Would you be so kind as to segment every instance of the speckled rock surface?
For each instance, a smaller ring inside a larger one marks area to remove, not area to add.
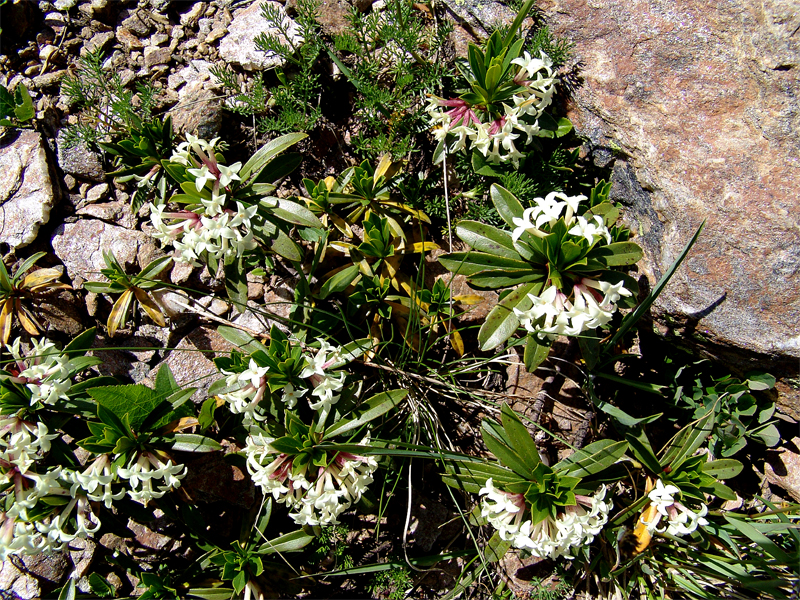
[[[706,227],[691,255],[654,308],[656,319],[676,333],[686,333],[699,346],[736,369],[767,368],[782,377],[780,402],[787,412],[800,417],[800,396],[795,388],[800,350],[800,235],[800,213],[796,191],[800,185],[800,107],[796,93],[800,79],[800,41],[794,33],[800,25],[800,16],[790,3],[777,0],[713,3],[691,0],[678,3],[656,0],[634,2],[558,0],[541,4],[552,30],[576,43],[577,58],[583,61],[583,85],[577,90],[570,118],[595,147],[629,155],[629,161],[616,164],[614,197],[630,205],[629,218],[647,255],[641,267],[653,286],[705,219]]]
[[[57,199],[41,134],[33,131],[21,131],[15,139],[0,149],[0,242],[7,244],[12,249],[24,247],[34,241],[41,226],[49,221],[51,210]]]
[[[261,3],[255,2],[245,9],[234,13],[234,18],[228,27],[228,33],[219,43],[219,54],[225,61],[239,65],[246,70],[265,70],[279,66],[283,63],[282,59],[274,54],[261,51],[256,45],[254,40],[261,34],[274,31],[270,24],[261,14]],[[289,32],[294,41],[303,41],[298,33],[296,25],[287,15],[286,19],[290,22]],[[282,9],[282,5],[276,2],[270,2]]]

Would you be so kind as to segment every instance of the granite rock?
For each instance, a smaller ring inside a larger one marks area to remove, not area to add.
[[[73,286],[77,286],[79,281],[100,280],[99,270],[105,267],[103,251],[112,251],[121,265],[126,265],[135,269],[141,269],[161,254],[152,238],[140,231],[135,231],[92,219],[87,219],[61,225],[55,230],[52,240],[53,250],[65,266],[69,277],[73,282]]]
[[[228,27],[228,34],[219,42],[219,54],[222,59],[230,63],[239,65],[246,70],[267,70],[282,65],[284,60],[274,54],[261,51],[255,44],[255,39],[262,33],[278,33],[262,15],[261,10],[261,3],[256,2],[245,9],[236,12],[233,20]],[[302,43],[303,39],[299,34],[298,27],[290,17],[285,16],[290,23],[288,30],[294,44]],[[277,6],[283,13],[283,6],[277,2],[269,2]]]
[[[0,215],[2,219],[0,226],[0,243],[6,244],[12,249],[24,247],[35,240],[40,227],[49,221],[51,210],[58,198],[51,176],[51,172],[41,134],[27,130],[21,132],[15,140],[0,150]]]
[[[630,160],[615,165],[613,198],[629,205],[626,215],[646,254],[639,266],[652,287],[668,268],[703,221],[706,226],[691,254],[652,310],[656,319],[669,331],[737,371],[765,367],[781,377],[779,406],[787,413],[800,418],[800,395],[796,388],[800,342],[797,325],[800,320],[800,215],[796,191],[800,185],[800,105],[796,91],[800,85],[800,41],[794,34],[800,26],[800,15],[789,1],[775,0],[711,4],[697,0],[679,3],[657,0],[630,3],[606,0],[552,0],[541,6],[552,31],[575,43],[577,58],[583,63],[582,84],[576,91],[569,117],[594,148],[620,150]]]

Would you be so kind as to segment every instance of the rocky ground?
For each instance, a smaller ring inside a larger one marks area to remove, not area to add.
[[[707,196],[712,196],[716,213],[706,230],[711,232],[680,291],[664,300],[662,314],[684,316],[672,329],[702,331],[700,342],[712,354],[778,367],[786,423],[800,416],[796,396],[798,244],[796,234],[797,205],[781,166],[796,160],[797,115],[758,94],[774,88],[789,96],[796,77],[796,47],[789,44],[753,70],[752,80],[762,84],[747,92],[759,101],[756,112],[731,89],[726,106],[716,97],[701,105],[684,101],[704,129],[717,128],[714,139],[677,143],[688,134],[680,130],[668,141],[652,111],[685,117],[671,106],[654,100],[664,82],[644,59],[623,62],[617,50],[646,27],[637,21],[622,32],[610,22],[625,18],[609,9],[602,18],[573,2],[545,2],[542,8],[556,27],[580,44],[587,84],[579,93],[570,116],[590,139],[583,153],[614,168],[615,197],[636,210],[653,280],[685,242],[685,234],[709,212]],[[74,289],[51,296],[40,308],[47,317],[50,337],[64,340],[108,318],[109,299],[80,290],[83,282],[97,279],[107,249],[133,273],[165,253],[130,207],[131,188],[108,178],[109,161],[84,147],[67,148],[62,130],[77,119],[59,86],[85,51],[102,47],[108,68],[118,73],[126,85],[149,80],[157,91],[156,111],[172,117],[176,131],[211,138],[221,135],[250,152],[264,141],[239,118],[225,111],[220,85],[208,70],[215,64],[230,64],[242,74],[268,69],[273,63],[251,41],[265,28],[258,1],[215,0],[211,2],[82,0],[59,2],[27,1],[3,5],[0,83],[10,88],[22,83],[30,90],[37,111],[35,129],[6,130],[0,140],[0,254],[22,256],[45,250],[42,266],[64,265],[64,278]],[[250,312],[239,314],[216,295],[224,288],[207,272],[177,264],[168,275],[173,284],[203,291],[208,295],[190,304],[182,294],[167,291],[159,299],[169,312],[170,328],[144,322],[110,340],[101,333],[94,353],[104,360],[99,373],[147,383],[162,363],[169,364],[179,384],[197,386],[200,399],[218,371],[210,359],[232,347],[214,330],[218,320],[230,321],[258,333],[269,330],[270,322]],[[57,559],[41,557],[3,563],[0,589],[20,598],[44,597],[75,566],[79,577],[88,571],[98,547],[151,561],[187,550],[167,532],[132,524],[135,538],[126,540],[111,534]],[[519,364],[511,365],[500,388],[518,399],[517,411],[544,410],[550,425],[574,442],[581,442],[592,416],[570,391],[571,380],[555,373],[546,379],[528,374]],[[208,476],[184,482],[188,492],[232,511],[250,508],[253,491],[241,471],[221,461],[203,458]],[[762,491],[800,501],[800,437],[788,438],[756,472]],[[455,3],[447,10],[458,26],[452,42],[457,53],[492,19],[513,16],[511,9],[491,2]],[[452,518],[445,505],[419,494],[413,540],[423,549],[432,547],[431,530],[443,537],[453,533],[436,527]],[[248,297],[280,314],[291,297],[290,285],[275,276],[249,280]],[[744,133],[739,146],[726,142],[725,153],[715,153],[737,114],[759,122],[765,140],[749,146]],[[308,171],[317,178],[346,166],[348,157],[324,155],[325,137],[310,149],[318,161]],[[331,32],[342,26],[348,3],[324,2],[320,20]],[[684,223],[680,217],[682,185],[701,191]],[[664,42],[649,51],[671,62],[709,49],[672,44],[680,56],[662,57]],[[678,40],[689,35],[655,2],[663,26]],[[731,229],[741,232],[760,227],[764,236],[741,236],[734,254],[725,253]],[[730,88],[736,68],[702,84]],[[731,163],[730,156],[744,149],[756,164]],[[688,174],[675,164],[692,151],[694,165]],[[465,440],[475,434],[468,414],[460,425]],[[788,148],[789,162],[758,157],[767,152],[773,158]],[[784,40],[782,25],[767,27],[767,33]],[[442,573],[440,587],[452,586],[452,574]],[[772,216],[767,227],[754,221],[768,211]],[[614,163],[612,149],[618,142],[623,158]],[[674,66],[675,72],[690,78],[691,68]],[[478,320],[489,311],[484,306],[470,316]],[[602,37],[598,18],[615,42]],[[724,192],[718,195],[720,178],[727,180]],[[687,89],[675,74],[674,88]],[[520,565],[509,564],[512,580]],[[734,287],[720,283],[734,278]],[[641,44],[658,44],[642,37]]]

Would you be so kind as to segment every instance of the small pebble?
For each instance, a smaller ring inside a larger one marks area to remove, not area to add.
[[[103,183],[98,185],[94,186],[86,192],[86,203],[94,203],[106,197],[109,187],[107,183]]]

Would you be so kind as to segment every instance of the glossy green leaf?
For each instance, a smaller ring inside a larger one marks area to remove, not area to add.
[[[628,448],[628,443],[624,441],[602,440],[590,444],[574,453],[570,456],[556,464],[554,469],[558,471],[562,470],[571,476],[582,478],[597,474],[618,462]]]
[[[632,265],[639,261],[643,255],[642,249],[635,242],[618,242],[610,244],[594,247],[588,256],[596,259],[602,262],[609,267],[624,266]]]
[[[718,479],[726,480],[737,476],[743,469],[743,465],[740,461],[733,459],[719,459],[711,461],[705,463],[702,468],[703,472]]]
[[[302,530],[298,530],[281,536],[272,540],[263,541],[259,554],[270,554],[296,551],[305,547],[313,540],[315,536]]]
[[[222,447],[220,443],[208,437],[196,434],[190,434],[178,433],[167,437],[167,442],[172,450],[186,452],[194,452],[201,453],[222,450]]]
[[[466,220],[459,222],[456,228],[456,235],[473,249],[482,252],[517,260],[522,259],[514,247],[513,241],[510,233],[479,222]]]
[[[511,443],[511,447],[520,457],[532,472],[541,461],[537,447],[531,435],[516,413],[505,403],[501,410],[501,422]]]
[[[278,199],[278,206],[272,209],[272,213],[276,216],[290,223],[297,225],[315,228],[322,228],[323,226],[317,217],[307,208],[294,201],[283,199]]]
[[[279,137],[267,143],[258,150],[245,164],[239,172],[242,181],[247,181],[252,174],[257,174],[274,158],[279,154],[300,141],[308,137],[306,133],[291,133]]]
[[[550,353],[551,349],[551,344],[549,340],[543,340],[533,333],[527,335],[523,357],[523,361],[528,372],[532,373],[546,360]]]
[[[519,326],[519,320],[514,313],[513,309],[528,310],[532,304],[528,294],[538,295],[542,285],[538,283],[528,283],[520,286],[509,294],[490,312],[479,331],[478,340],[483,351],[491,350],[504,342],[514,334]]]
[[[471,251],[473,252],[465,252],[453,253],[440,257],[438,260],[440,264],[453,273],[470,276],[483,271],[492,270],[508,270],[520,272],[530,272],[532,268],[530,264],[520,259],[513,259],[488,253]]]
[[[359,270],[358,265],[351,265],[331,276],[322,286],[319,295],[321,299],[327,298],[330,294],[335,293],[342,292],[348,288],[356,279],[359,275]]]
[[[493,203],[498,213],[510,228],[516,228],[513,221],[514,218],[522,218],[524,210],[523,206],[515,196],[508,190],[494,183],[490,189],[490,195]]]
[[[326,440],[357,428],[386,413],[400,404],[408,394],[408,390],[402,390],[398,389],[380,393],[374,396],[352,411],[353,416],[349,418],[341,419],[327,429],[323,437]]]

